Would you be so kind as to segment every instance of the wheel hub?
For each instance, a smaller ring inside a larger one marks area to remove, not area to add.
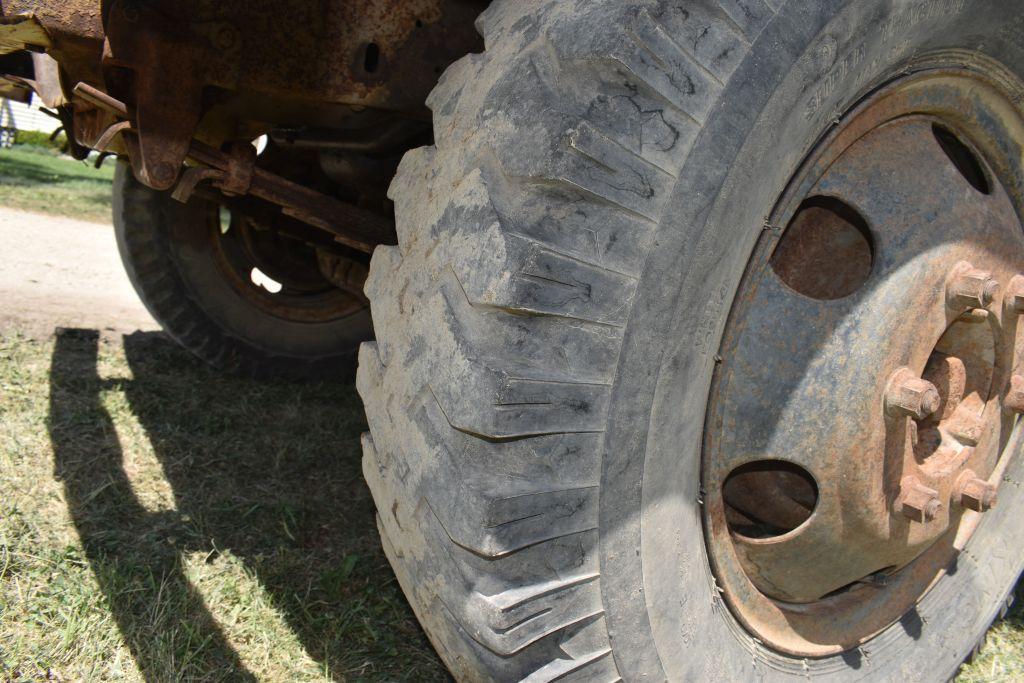
[[[1024,240],[1015,202],[973,140],[999,131],[985,129],[984,108],[1003,105],[980,97],[981,88],[972,77],[946,73],[920,76],[887,89],[859,108],[813,155],[774,214],[786,230],[771,230],[757,250],[729,321],[710,409],[703,475],[710,554],[731,606],[743,622],[783,651],[816,656],[854,645],[894,620],[917,600],[950,561],[979,516],[996,502],[1005,444],[1024,402],[1024,379],[1014,373],[1020,361],[1017,328],[1024,286]]]
[[[357,261],[319,250],[296,239],[291,239],[242,215],[220,215],[222,210],[211,203],[206,234],[221,272],[240,295],[264,311],[285,321],[317,324],[328,322],[353,315],[368,305],[361,291],[366,273],[366,267]],[[256,281],[256,271],[278,286],[272,292]]]

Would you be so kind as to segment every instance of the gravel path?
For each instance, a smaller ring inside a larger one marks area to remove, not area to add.
[[[18,332],[34,337],[47,337],[58,327],[84,327],[110,333],[127,333],[137,330],[160,329],[139,300],[124,272],[117,250],[112,226],[0,208],[0,251],[3,255],[0,271],[0,333]]]

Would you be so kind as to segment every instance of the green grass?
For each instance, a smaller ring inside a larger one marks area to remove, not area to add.
[[[380,549],[372,502],[360,472],[359,434],[366,429],[360,403],[352,385],[260,382],[223,376],[205,368],[158,333],[137,333],[117,340],[99,339],[95,331],[71,330],[49,341],[0,336],[0,681],[438,681],[448,678],[408,607]],[[960,676],[961,682],[1024,681],[1024,601],[989,633],[988,647]]]
[[[960,675],[957,679],[958,683],[983,683],[995,681],[1024,681],[1024,579],[1016,587],[1016,602],[1004,619],[993,626],[987,635],[985,645],[978,656],[968,665],[962,668]]]
[[[66,331],[47,343],[11,336],[0,339],[0,680],[239,681],[446,680],[445,671],[418,626],[379,547],[373,505],[360,473],[359,435],[365,428],[361,405],[352,385],[258,382],[221,376],[204,368],[157,333],[137,333],[119,341],[99,340],[94,331]]]
[[[100,169],[95,169],[91,162],[76,161],[52,148],[33,145],[16,145],[8,149],[0,149],[0,206],[107,223],[111,220],[111,187],[114,165],[113,160],[107,160]]]

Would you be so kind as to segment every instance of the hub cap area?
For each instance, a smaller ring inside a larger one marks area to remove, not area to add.
[[[217,267],[235,290],[250,303],[268,314],[285,321],[310,324],[327,323],[355,314],[369,306],[362,292],[368,267],[362,262],[338,253],[324,251],[295,238],[288,237],[248,217],[234,214],[225,208],[210,203],[207,236]]]
[[[1024,404],[1019,317],[1024,310],[1024,237],[1019,215],[1020,155],[1003,154],[1020,142],[1021,121],[998,88],[971,74],[947,71],[917,74],[882,90],[851,113],[815,150],[780,202],[767,231],[750,264],[727,327],[709,409],[702,476],[709,552],[716,576],[735,615],[762,640],[792,655],[819,656],[852,648],[905,614],[951,563],[983,513],[996,504],[1008,437]]]

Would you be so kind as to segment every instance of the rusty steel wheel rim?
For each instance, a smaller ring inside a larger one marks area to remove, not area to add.
[[[285,321],[303,323],[327,323],[350,316],[366,308],[369,304],[358,289],[340,289],[325,278],[319,266],[317,250],[311,246],[265,229],[258,229],[248,218],[234,215],[218,206],[211,204],[208,214],[207,235],[217,267],[236,292],[258,309]],[[272,282],[280,286],[280,291],[272,291],[253,279],[253,269],[257,269]]]
[[[758,639],[780,651],[801,656],[825,656],[851,649],[905,615],[954,562],[988,509],[996,503],[1002,473],[1012,455],[1005,446],[1024,406],[1019,317],[1024,307],[1024,236],[1020,216],[1024,122],[1002,82],[967,70],[933,70],[897,80],[863,101],[816,147],[781,198],[745,274],[725,334],[709,406],[702,467],[707,544],[714,573],[730,610]]]

